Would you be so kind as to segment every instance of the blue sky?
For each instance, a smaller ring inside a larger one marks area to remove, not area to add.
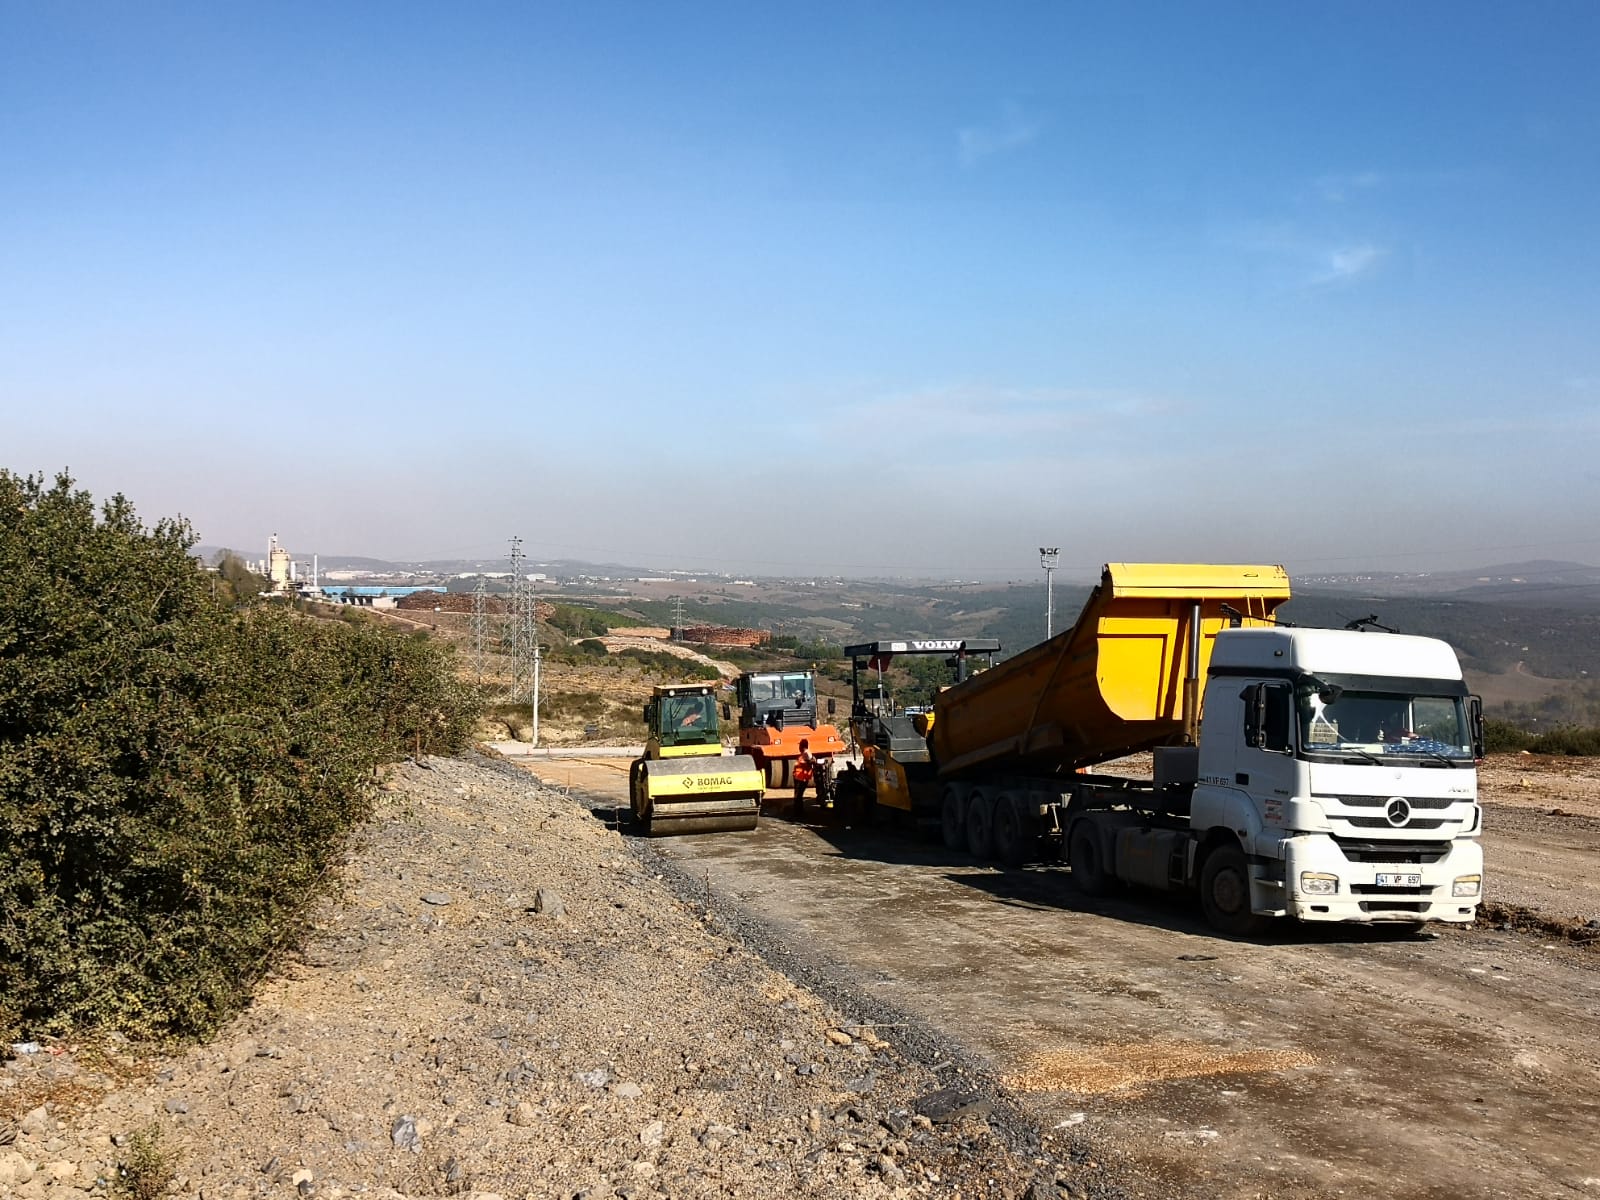
[[[753,6],[566,4],[120,5],[0,1],[0,464],[22,472],[69,468],[95,492],[125,491],[150,519],[181,511],[209,542],[255,546],[275,529],[295,551],[412,557],[493,552],[518,532],[534,554],[745,570],[1025,574],[1046,542],[1085,578],[1107,559],[1261,559],[1301,570],[1418,569],[1550,556],[1600,562],[1600,8],[1590,4],[1134,4]]]

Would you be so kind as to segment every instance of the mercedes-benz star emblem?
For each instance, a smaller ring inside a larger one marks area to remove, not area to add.
[[[1386,808],[1386,817],[1391,826],[1398,827],[1404,826],[1409,821],[1411,814],[1411,806],[1405,798],[1395,797],[1390,800]]]

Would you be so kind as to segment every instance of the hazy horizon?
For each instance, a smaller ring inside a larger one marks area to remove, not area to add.
[[[1020,566],[997,572],[975,572],[964,577],[933,573],[870,571],[816,573],[743,570],[738,568],[694,567],[670,560],[646,559],[635,561],[593,560],[558,557],[526,559],[527,569],[534,571],[557,566],[619,572],[646,571],[717,577],[746,577],[761,580],[845,578],[857,582],[878,580],[911,584],[947,585],[960,583],[999,584],[1045,587],[1045,577],[1037,553],[1031,561],[1032,573]],[[1286,563],[1292,580],[1397,575],[1409,577],[1469,577],[1478,572],[1500,572],[1510,569],[1533,586],[1576,570],[1600,572],[1600,565],[1547,559],[1516,562],[1485,562],[1464,568],[1422,572],[1354,568],[1333,572],[1298,570]],[[324,570],[361,569],[342,564],[369,562],[403,569],[425,567],[442,571],[498,573],[510,568],[507,555],[487,555],[434,558],[392,558],[356,553],[330,553],[284,545],[297,562],[308,566],[317,555]],[[1098,582],[1103,564],[1062,561],[1057,564],[1056,584],[1084,587]],[[207,559],[227,550],[252,562],[264,556],[265,544],[259,552],[243,545],[200,542],[193,551]],[[628,582],[625,574],[617,581]]]
[[[274,530],[292,550],[407,560],[494,556],[518,533],[529,556],[767,574],[1037,577],[1039,545],[1061,546],[1063,580],[1116,560],[1284,562],[1294,574],[1468,568],[1514,560],[1599,558],[1600,302],[1600,83],[1591,65],[1600,13],[1592,4],[1362,6],[829,6],[799,15],[728,6],[235,7],[181,3],[157,7],[0,6],[0,466],[24,473],[68,469],[97,496],[124,491],[148,520],[182,513],[206,541],[257,553]]]

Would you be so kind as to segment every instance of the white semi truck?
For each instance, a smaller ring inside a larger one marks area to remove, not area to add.
[[[903,738],[884,737],[867,754],[877,802],[941,820],[946,843],[1014,866],[1037,857],[1065,858],[1079,887],[1094,895],[1123,884],[1195,894],[1211,924],[1229,933],[1254,933],[1273,917],[1352,922],[1472,921],[1484,881],[1475,765],[1482,752],[1481,706],[1468,692],[1454,651],[1441,640],[1383,632],[1294,628],[1277,623],[1272,613],[1290,594],[1282,567],[1196,564],[1110,564],[1073,628],[941,693],[921,722],[925,751]],[[1154,752],[1153,780],[1087,773],[1114,758],[1146,748]]]

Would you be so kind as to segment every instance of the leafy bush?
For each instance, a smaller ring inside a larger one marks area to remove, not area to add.
[[[593,658],[604,658],[609,652],[606,646],[601,641],[593,639],[585,639],[577,643],[574,649],[581,654]]]
[[[665,651],[652,651],[636,648],[627,648],[620,652],[619,657],[633,660],[650,670],[677,680],[687,681],[704,680],[717,680],[721,678],[720,670],[708,664],[675,655]]]
[[[223,549],[217,556],[215,565],[219,580],[227,590],[227,594],[236,601],[246,601],[254,599],[268,588],[267,579],[249,569],[241,558],[231,550]]]
[[[1537,754],[1577,756],[1600,756],[1600,728],[1564,727],[1539,736],[1533,739],[1527,748]]]
[[[598,693],[591,691],[568,693],[553,693],[541,697],[541,713],[548,719],[573,718],[592,721],[604,715],[608,708],[607,701]]]
[[[639,624],[637,618],[628,617],[617,613],[572,605],[556,604],[552,615],[546,623],[573,638],[586,638],[606,634],[613,628]]]
[[[1500,753],[1517,752],[1528,748],[1534,738],[1511,721],[1501,719],[1489,718],[1484,721],[1484,736],[1485,748],[1488,753]]]
[[[1542,734],[1533,734],[1512,721],[1492,718],[1484,721],[1485,745],[1489,753],[1529,751],[1536,754],[1575,756],[1600,756],[1600,728],[1572,726],[1562,726]]]
[[[176,1176],[178,1155],[166,1142],[160,1125],[152,1125],[134,1131],[127,1137],[123,1158],[118,1164],[113,1190],[114,1195],[130,1200],[157,1200],[164,1196]]]
[[[797,641],[791,651],[795,658],[819,663],[823,662],[841,660],[844,656],[842,645],[821,639]]]
[[[313,622],[278,604],[235,608],[188,555],[194,538],[185,522],[166,520],[147,530],[120,495],[99,508],[64,475],[53,485],[0,470],[0,672],[0,983],[0,1036],[103,1023],[137,1034],[197,1034],[212,1028],[245,1001],[256,978],[299,928],[347,833],[371,809],[377,765],[415,752],[450,753],[465,743],[476,718],[477,698],[453,673],[446,647],[396,634],[372,622]]]

